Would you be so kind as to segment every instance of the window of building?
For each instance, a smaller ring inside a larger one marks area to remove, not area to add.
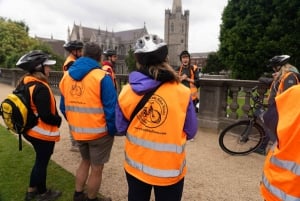
[[[175,24],[171,23],[171,32],[174,32],[174,25]]]

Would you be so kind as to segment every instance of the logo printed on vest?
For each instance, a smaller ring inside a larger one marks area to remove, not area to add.
[[[71,88],[70,94],[74,97],[74,96],[77,97],[82,95],[83,93],[84,88],[82,83],[75,81],[73,81]]]
[[[140,122],[145,126],[149,128],[155,128],[163,124],[163,123],[166,119],[168,111],[167,105],[163,98],[157,95],[153,95],[148,101],[141,111],[139,112],[137,116]]]

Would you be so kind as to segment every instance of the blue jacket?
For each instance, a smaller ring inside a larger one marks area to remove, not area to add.
[[[101,100],[103,104],[106,121],[109,135],[113,135],[116,133],[115,120],[115,108],[117,101],[117,94],[112,81],[110,77],[107,74],[101,81],[101,83],[99,83],[101,87],[101,97],[99,97]],[[85,75],[86,75],[92,70],[98,68],[100,69],[99,63],[95,60],[88,57],[81,57],[75,61],[70,67],[68,71],[70,76],[75,80],[79,81],[83,79]],[[60,110],[66,118],[65,111],[64,97],[62,96],[61,96],[60,105]]]

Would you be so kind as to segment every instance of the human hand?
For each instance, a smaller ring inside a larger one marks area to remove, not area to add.
[[[186,74],[182,74],[184,75],[180,76],[180,81],[185,80],[187,79],[187,75]]]

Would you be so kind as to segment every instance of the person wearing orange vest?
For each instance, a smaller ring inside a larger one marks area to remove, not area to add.
[[[59,86],[61,93],[61,101],[60,108],[68,122],[71,133],[79,145],[79,150],[82,158],[76,173],[75,190],[73,197],[74,201],[109,201],[112,199],[108,197],[96,198],[99,191],[102,179],[102,173],[104,166],[109,160],[116,130],[115,125],[115,108],[117,100],[117,94],[111,79],[107,74],[99,65],[102,51],[99,45],[95,43],[89,42],[83,46],[83,56],[76,60],[65,74],[60,82]],[[87,194],[84,193],[85,186],[87,186]]]
[[[66,59],[63,65],[62,71],[67,71],[69,68],[74,62],[74,61],[82,56],[82,49],[84,44],[80,41],[74,40],[75,41],[70,41],[64,44],[63,46],[64,48],[69,54]]]
[[[196,114],[191,97],[189,89],[181,84],[177,74],[167,61],[168,49],[166,43],[156,35],[146,35],[137,40],[134,53],[137,63],[137,71],[134,71],[129,74],[129,84],[125,85],[121,90],[116,108],[116,127],[120,135],[126,135],[125,144],[125,160],[124,165],[128,186],[128,201],[150,201],[152,187],[154,188],[155,200],[165,200],[180,201],[183,193],[184,179],[187,171],[186,162],[186,155],[185,148],[187,139],[193,138],[197,131],[197,121]],[[130,121],[130,117],[138,103],[146,93],[158,87],[160,86],[136,115]]]
[[[58,128],[60,127],[62,119],[58,114],[54,96],[48,83],[48,79],[50,70],[50,66],[55,64],[56,60],[50,60],[49,55],[39,50],[34,50],[20,57],[16,65],[16,66],[28,72],[20,80],[19,84],[23,83],[26,84],[30,82],[37,82],[29,87],[30,98],[31,102],[30,106],[35,115],[38,117],[37,125],[27,131],[24,135],[25,139],[31,143],[36,153],[35,162],[32,169],[30,177],[29,187],[26,193],[25,201],[30,201],[37,200],[42,201],[51,200],[55,200],[62,194],[61,191],[48,189],[46,186],[47,171],[47,167],[54,149],[55,143],[60,140],[60,134]]]
[[[272,75],[274,76],[273,82],[271,84],[270,89],[270,93],[268,99],[268,105],[272,105],[275,101],[275,97],[279,95],[291,87],[295,85],[299,84],[298,72],[297,68],[288,63],[291,56],[287,55],[278,55],[280,56],[275,56],[270,59],[269,62],[268,67],[270,67],[276,72]],[[263,141],[263,142],[259,148],[255,150],[255,154],[256,153],[263,155],[266,155],[266,148],[268,145],[270,140],[275,142],[274,136],[267,128],[265,129],[267,134]]]
[[[191,65],[190,62],[190,55],[188,51],[185,50],[181,52],[180,56],[181,66],[179,67],[178,74],[183,85],[184,85],[189,88],[190,88],[191,92],[192,99],[195,107],[196,112],[198,112],[198,108],[196,106],[199,101],[199,96],[198,89],[200,85],[199,82],[199,73],[198,69],[196,65]]]
[[[115,73],[114,71],[116,62],[117,60],[117,55],[116,50],[110,49],[106,50],[103,53],[106,59],[102,63],[102,69],[108,72],[112,79],[116,89],[117,89],[117,85]]]
[[[299,107],[298,100],[300,96],[300,85],[294,85],[281,94],[275,97],[275,101],[274,102],[263,116],[264,122],[269,129],[276,135],[277,142],[268,153],[265,160],[260,188],[260,191],[265,201],[296,201],[300,200],[300,193],[299,189],[300,183],[300,154],[299,150],[300,132],[298,131],[300,119],[300,114],[298,110]]]
[[[66,72],[69,68],[75,61],[76,60],[82,56],[82,49],[84,44],[80,41],[75,40],[67,42],[63,45],[64,49],[69,52],[69,54],[66,59],[63,65],[63,71]],[[70,135],[71,147],[70,151],[79,152],[78,144],[76,142],[73,138],[73,137],[70,132]]]

